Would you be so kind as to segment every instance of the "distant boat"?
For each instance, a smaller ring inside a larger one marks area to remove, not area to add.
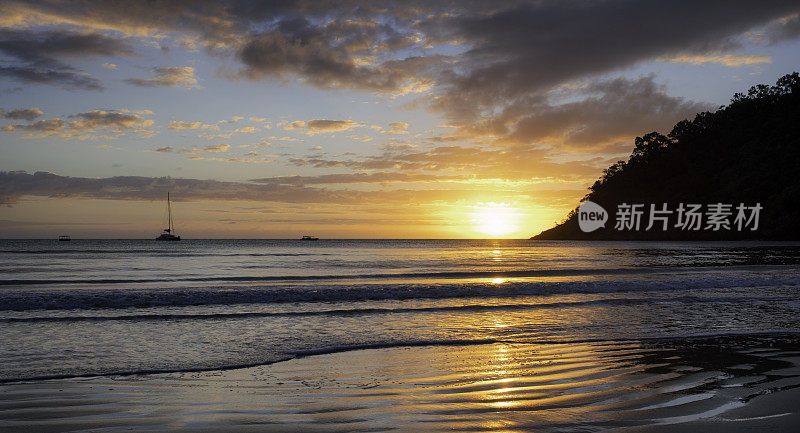
[[[154,239],[161,241],[180,241],[181,237],[173,234],[174,230],[173,221],[171,215],[171,207],[169,193],[168,191],[167,198],[168,220],[168,228],[164,229],[164,233]]]
[[[61,235],[58,237],[58,241],[71,241],[71,237],[68,235]]]
[[[306,235],[302,236],[301,240],[306,241],[315,241],[319,240],[319,238],[314,236],[313,236]]]

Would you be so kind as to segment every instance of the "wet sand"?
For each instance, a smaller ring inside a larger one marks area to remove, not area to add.
[[[490,344],[375,348],[314,355],[265,366],[225,371],[63,379],[0,385],[0,431],[148,431],[152,430],[318,432],[387,431],[615,431],[797,431],[800,427],[800,345],[795,335],[737,336],[683,340],[546,344],[495,343]]]

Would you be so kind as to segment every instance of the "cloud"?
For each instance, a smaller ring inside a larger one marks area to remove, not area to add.
[[[182,87],[188,89],[199,88],[198,81],[195,76],[195,69],[192,67],[162,67],[153,69],[155,77],[147,79],[130,78],[125,80],[128,84],[145,87],[159,87],[163,86],[172,87]]]
[[[333,174],[314,176],[284,176],[254,179],[249,181],[262,184],[291,185],[340,184],[375,183],[400,182],[420,182],[439,181],[447,179],[465,179],[465,176],[445,176],[429,174],[414,174],[394,172],[375,172],[371,173],[361,173]]]
[[[97,90],[103,90],[104,88],[100,82],[87,74],[74,72],[71,70],[61,70],[61,71],[22,66],[0,66],[0,77],[8,77],[27,84],[58,84],[68,89]]]
[[[293,121],[285,125],[284,128],[286,130],[298,130],[302,129],[306,127],[306,122],[297,120],[299,121]]]
[[[186,149],[181,150],[180,153],[185,154],[210,153],[219,153],[226,152],[231,146],[227,144],[220,144],[216,145],[210,145],[205,147],[201,149],[198,148]],[[201,157],[197,159],[202,159]]]
[[[43,111],[38,108],[33,107],[26,109],[20,109],[9,111],[7,111],[0,109],[0,115],[5,118],[9,119],[22,120],[32,121],[43,114]]]
[[[766,63],[771,63],[773,59],[769,56],[739,56],[728,54],[723,55],[680,55],[666,58],[663,60],[671,62],[697,64],[712,63],[730,67],[737,67],[747,65]]]
[[[364,126],[363,124],[350,120],[337,120],[315,119],[307,122],[306,125],[310,132],[318,133],[325,132],[345,131],[357,127]]]
[[[68,197],[94,199],[161,201],[166,191],[171,191],[173,200],[180,201],[200,201],[211,200],[295,203],[329,203],[356,205],[377,204],[387,204],[395,206],[409,203],[443,201],[455,202],[466,200],[473,202],[482,196],[487,200],[505,194],[521,194],[512,190],[503,192],[496,189],[488,191],[477,188],[450,189],[367,191],[317,188],[299,185],[288,179],[262,182],[225,182],[216,180],[161,177],[121,176],[105,178],[88,178],[63,176],[48,172],[27,173],[23,171],[0,172],[0,204],[10,205],[18,202],[23,196],[32,196],[61,198]],[[545,202],[550,203],[556,198],[565,197],[565,191],[535,191]],[[248,162],[249,158],[212,158],[215,162]],[[344,178],[337,181],[333,176],[322,182],[332,183],[348,180]],[[531,191],[522,191],[522,195],[535,193]],[[579,196],[580,192],[570,191],[575,197]],[[309,178],[302,182],[312,183]],[[408,179],[414,176],[404,176]]]
[[[127,200],[161,200],[165,191],[170,190],[175,200],[242,200],[304,202],[329,200],[332,195],[322,191],[288,187],[280,187],[233,182],[224,182],[213,180],[136,177],[86,178],[61,176],[47,172],[37,172],[33,174],[22,172],[0,172],[0,204],[15,203],[21,197],[27,195],[51,197],[76,197]]]
[[[498,114],[463,127],[454,133],[455,138],[491,137],[501,144],[527,145],[532,143],[544,144],[566,150],[596,150],[619,142],[630,143],[635,136],[654,130],[668,128],[676,122],[693,116],[698,112],[713,108],[708,104],[698,103],[667,95],[663,87],[655,83],[652,75],[633,80],[618,79],[588,83],[570,95],[576,102],[553,104],[547,99],[534,98],[509,107]]]
[[[740,45],[743,33],[775,21],[772,40],[797,37],[797,3],[789,0],[764,0],[755,9],[750,2],[714,0],[700,3],[682,0],[586,2],[570,1],[516,2],[493,4],[482,2],[415,2],[410,7],[399,7],[388,1],[287,2],[255,4],[230,0],[148,4],[76,1],[68,3],[36,1],[3,4],[0,24],[12,29],[35,26],[72,26],[93,34],[110,31],[133,37],[170,35],[189,49],[205,48],[213,54],[232,55],[240,65],[221,75],[252,80],[296,78],[315,87],[364,89],[393,94],[434,91],[433,107],[453,116],[480,113],[484,108],[506,104],[525,93],[542,91],[562,83],[606,73],[644,61],[681,56],[723,55]],[[160,78],[132,80],[143,85],[164,85]]]
[[[294,121],[287,124],[282,127],[286,130],[299,130],[306,129],[306,134],[313,135],[321,133],[328,133],[332,132],[345,131],[353,128],[365,126],[364,124],[349,120],[341,120],[313,119],[315,120],[303,121]]]
[[[213,161],[222,162],[245,163],[257,163],[261,164],[268,163],[272,162],[273,160],[267,158],[237,157],[204,157],[197,156],[188,158],[191,160],[198,160]],[[254,152],[250,152],[246,155],[252,155]]]
[[[167,152],[165,153],[173,152],[173,147],[171,146],[168,146],[164,147],[158,148],[153,151],[157,152]]]
[[[408,123],[399,121],[389,123],[389,129],[380,132],[390,134],[407,134],[409,125]]]
[[[0,66],[0,76],[6,76],[27,83],[39,83],[56,84],[71,88],[79,88],[89,90],[99,90],[103,87],[96,79],[63,62],[67,59],[81,59],[91,56],[105,56],[132,55],[133,51],[125,40],[108,37],[99,33],[83,33],[60,30],[38,31],[2,29],[0,33],[0,53],[15,60],[14,64]]]
[[[145,128],[151,126],[154,122],[139,115],[135,114],[126,114],[118,112],[109,112],[97,110],[76,114],[69,117],[79,119],[69,123],[69,128],[78,131],[90,131],[105,128],[117,131],[121,131],[134,128]]]
[[[101,66],[106,69],[117,70],[118,68],[118,66],[116,64],[112,63],[103,63]]]
[[[24,131],[34,133],[34,137],[52,135],[59,135],[66,138],[75,137],[82,137],[86,134],[107,130],[118,133],[131,130],[138,133],[146,135],[151,134],[146,128],[152,126],[154,122],[137,114],[124,113],[120,111],[110,111],[95,110],[76,114],[68,117],[77,120],[67,121],[58,118],[38,121],[33,123],[8,125],[1,127],[0,131],[11,133]]]
[[[224,124],[226,123],[231,124],[235,124],[237,123],[245,118],[244,116],[232,116],[231,119],[227,120],[222,120],[218,123],[222,123]]]
[[[168,125],[168,129],[179,130],[190,130],[199,129],[203,123],[197,122],[175,121],[171,121]]]
[[[327,88],[346,87],[382,91],[414,90],[420,86],[413,85],[421,81],[416,75],[422,72],[433,63],[429,61],[434,58],[416,57],[388,60],[377,65],[368,60],[383,49],[397,50],[421,44],[419,40],[399,33],[392,25],[380,23],[372,19],[355,19],[330,21],[324,24],[315,24],[300,15],[290,15],[278,20],[271,29],[250,36],[242,47],[238,49],[237,57],[245,67],[237,75],[254,81],[267,77],[281,77],[287,74],[299,75],[307,83],[313,86]],[[328,13],[345,12],[328,10]],[[327,12],[320,9],[317,13]]]
[[[445,31],[450,37],[461,37],[469,48],[457,63],[462,73],[451,71],[445,78],[448,93],[434,104],[444,111],[465,113],[473,116],[483,110],[533,92],[541,91],[562,83],[631,66],[638,62],[664,57],[704,54],[729,50],[741,46],[739,38],[746,31],[799,8],[796,3],[780,0],[764,2],[757,8],[744,1],[712,1],[700,3],[687,1],[655,0],[645,2],[622,0],[611,3],[605,2],[545,2],[501,8],[489,14],[458,14],[444,21]]]
[[[0,25],[12,30],[35,27],[39,31],[11,30],[6,39],[44,41],[57,28],[78,28],[82,35],[96,35],[89,55],[135,55],[125,51],[129,37],[167,36],[188,49],[202,49],[233,62],[218,74],[232,79],[297,81],[323,89],[360,89],[392,96],[418,91],[414,104],[441,114],[453,131],[431,138],[436,144],[464,140],[479,145],[442,146],[424,151],[414,150],[411,143],[393,143],[392,154],[357,160],[294,159],[309,166],[353,168],[386,167],[467,170],[466,165],[442,160],[443,155],[470,161],[469,151],[489,159],[475,162],[481,170],[502,169],[501,161],[517,166],[517,159],[549,157],[534,150],[540,147],[573,151],[618,151],[636,134],[666,126],[707,107],[703,104],[671,96],[651,78],[615,80],[611,78],[644,62],[668,61],[735,66],[767,62],[767,56],[742,55],[748,32],[763,32],[768,45],[800,37],[797,1],[764,0],[756,6],[744,0],[714,0],[703,2],[659,0],[496,2],[417,2],[399,7],[390,1],[270,2],[217,1],[132,3],[74,1],[66,3],[35,0],[0,4]],[[12,43],[4,49],[18,63],[0,66],[0,74],[28,82],[52,82],[76,88],[101,88],[97,80],[62,63],[70,55],[63,50],[38,57],[25,54]],[[130,80],[137,85],[197,86],[197,78],[183,68],[156,68],[154,78]],[[285,129],[313,134],[348,130],[361,125],[351,121],[317,119],[280,125]],[[45,66],[38,58],[55,60],[58,67]],[[546,173],[551,166],[536,164]],[[408,130],[390,127],[387,132]]]
[[[147,109],[141,110],[120,109],[119,112],[124,113],[132,113],[142,115],[152,115],[155,113],[152,111]]]
[[[785,41],[796,39],[800,36],[800,13],[795,13],[781,18],[780,18],[769,24],[765,30],[767,41],[771,46]]]
[[[230,148],[230,145],[226,144],[222,144],[218,145],[214,145],[205,147],[204,150],[206,152],[216,153],[225,152]]]
[[[428,172],[444,176],[458,174],[487,179],[498,179],[522,180],[534,178],[579,179],[586,181],[595,178],[605,162],[596,160],[555,162],[549,160],[550,154],[548,150],[529,145],[486,149],[474,146],[454,146],[438,146],[429,150],[421,150],[411,147],[391,147],[379,155],[355,159],[338,160],[313,157],[301,158],[290,158],[289,163],[301,167],[326,168],[347,168],[358,171],[389,170],[396,172]]]
[[[270,136],[269,139],[272,140],[277,140],[291,142],[297,142],[304,141],[304,140],[291,137],[287,136],[280,137],[274,136]]]
[[[63,131],[66,123],[61,119],[51,119],[47,120],[43,120],[28,124],[5,125],[0,131],[5,132],[14,132],[23,131],[47,134],[51,134],[58,133]]]
[[[254,133],[258,130],[254,127],[242,127],[244,128],[239,128],[234,130],[233,132],[236,133]]]
[[[173,130],[193,130],[200,129],[207,130],[205,129],[214,130],[219,130],[219,126],[211,124],[206,124],[198,121],[194,122],[178,121],[170,121],[167,128]]]
[[[465,91],[464,101],[490,105],[525,91],[547,88],[568,81],[623,68],[637,62],[678,55],[702,55],[734,47],[743,33],[781,18],[785,20],[773,29],[774,39],[798,37],[796,21],[797,3],[789,0],[763,0],[755,9],[750,2],[714,0],[700,3],[682,0],[586,2],[572,1],[510,2],[491,4],[480,2],[416,2],[404,8],[387,1],[280,2],[251,4],[234,0],[200,0],[193,2],[128,3],[77,1],[67,3],[38,0],[1,4],[0,24],[11,29],[38,26],[72,26],[97,35],[99,31],[137,37],[170,35],[186,47],[234,57],[240,65],[227,75],[251,80],[297,78],[310,85],[325,88],[354,88],[390,93],[434,90],[454,98]],[[474,109],[470,107],[450,106],[454,109]]]
[[[44,67],[63,67],[61,60],[65,58],[81,58],[89,56],[103,56],[132,55],[133,51],[126,41],[109,37],[98,33],[82,33],[59,30],[44,31],[16,30],[2,29],[0,33],[0,52],[6,55],[27,63]]]
[[[371,137],[366,135],[362,135],[352,134],[347,136],[349,138],[357,141],[366,142],[372,141],[374,139]]]

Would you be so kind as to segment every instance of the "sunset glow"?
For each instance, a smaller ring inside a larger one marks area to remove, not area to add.
[[[500,237],[514,232],[518,229],[519,217],[508,203],[491,203],[480,204],[475,207],[474,219],[476,224],[475,229],[484,234],[494,237]]]
[[[294,238],[308,232],[324,238],[528,238],[562,220],[608,165],[630,155],[635,137],[654,130],[666,132],[676,122],[728,102],[730,95],[758,83],[771,82],[797,66],[796,15],[788,4],[760,14],[730,10],[737,24],[694,28],[689,34],[637,32],[656,17],[673,17],[673,8],[666,3],[647,9],[630,4],[613,15],[601,2],[565,7],[562,2],[456,5],[426,1],[409,9],[379,2],[266,5],[250,8],[243,2],[159,2],[151,3],[10,1],[0,3],[0,237],[50,238],[66,232],[81,238],[150,238],[164,227],[160,219],[167,191],[173,194],[175,229],[186,238]],[[693,20],[715,26],[717,10],[703,7]],[[657,19],[651,24],[679,29],[682,19],[672,22]],[[576,39],[573,29],[585,31]]]

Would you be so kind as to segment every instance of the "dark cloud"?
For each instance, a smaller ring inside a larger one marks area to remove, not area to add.
[[[67,58],[82,59],[88,56],[132,55],[133,51],[124,40],[108,37],[98,33],[80,33],[58,30],[36,32],[28,30],[0,30],[0,53],[16,63],[12,65],[0,67],[0,75],[10,77],[28,83],[43,83],[58,84],[71,88],[78,88],[90,90],[98,90],[102,88],[99,82],[62,61]]]
[[[36,118],[42,115],[44,113],[38,108],[32,107],[32,108],[7,111],[0,109],[0,115],[5,118],[9,119],[22,120],[32,121]]]
[[[667,95],[663,86],[656,84],[652,75],[633,80],[619,78],[614,80],[590,82],[566,94],[578,101],[554,104],[546,98],[521,99],[506,108],[499,114],[469,123],[450,138],[465,139],[488,136],[497,137],[498,143],[509,144],[541,143],[576,150],[596,150],[621,142],[631,142],[633,137],[655,130],[669,128],[676,122],[693,116],[698,112],[713,108],[710,104],[698,103]]]
[[[26,63],[44,67],[62,67],[61,61],[65,58],[81,58],[89,56],[107,56],[130,55],[134,52],[124,40],[113,38],[97,33],[79,33],[60,30],[46,31],[14,30],[0,30],[0,51],[7,56],[15,58]]]
[[[121,200],[162,200],[165,191],[171,191],[174,199],[181,201],[223,200],[240,200],[266,202],[301,203],[329,203],[362,205],[369,203],[407,203],[418,200],[457,200],[486,193],[475,189],[443,190],[402,190],[380,191],[337,190],[273,183],[264,184],[164,177],[156,178],[133,176],[124,176],[105,178],[86,178],[62,176],[47,172],[28,173],[20,171],[10,172],[0,172],[0,204],[15,204],[22,196],[67,197]]]
[[[59,71],[25,66],[0,66],[0,77],[8,77],[27,84],[57,84],[69,89],[98,90],[104,90],[102,84],[96,79],[83,73],[73,72],[71,68]]]
[[[0,205],[14,205],[24,196],[63,198],[67,197],[93,199],[161,201],[166,191],[171,191],[173,199],[177,201],[195,201],[214,200],[295,203],[319,203],[366,206],[373,204],[395,206],[416,203],[474,201],[487,201],[517,197],[529,197],[544,205],[552,205],[554,201],[563,200],[567,205],[582,194],[583,190],[567,190],[555,191],[531,189],[520,191],[496,188],[489,190],[477,188],[412,190],[402,189],[379,191],[339,190],[308,187],[294,184],[227,182],[212,180],[160,177],[123,176],[104,178],[87,178],[62,176],[48,172],[27,173],[23,171],[0,172]]]
[[[32,0],[0,4],[0,22],[11,28],[64,24],[84,29],[84,33],[48,30],[41,32],[7,30],[0,39],[0,51],[22,64],[0,67],[0,74],[31,82],[56,82],[79,88],[99,88],[100,84],[61,63],[64,58],[91,55],[132,55],[125,39],[108,36],[112,30],[127,36],[173,35],[175,43],[191,48],[204,48],[211,54],[238,61],[219,73],[223,76],[250,79],[297,79],[320,88],[354,88],[393,94],[426,92],[418,104],[442,113],[457,128],[455,136],[522,144],[562,136],[570,147],[593,146],[626,134],[638,134],[646,121],[658,126],[669,124],[699,105],[666,96],[661,88],[647,89],[647,83],[631,84],[630,90],[597,89],[582,102],[560,105],[549,96],[551,91],[566,84],[591,83],[642,62],[658,59],[712,59],[740,48],[748,31],[766,28],[770,43],[799,37],[797,16],[800,6],[796,0],[762,0],[756,5],[746,0],[712,0],[701,2],[687,0],[525,1],[413,1],[405,2],[344,0],[323,2],[306,1],[292,2],[203,1],[99,2],[77,0],[58,2]],[[184,68],[156,68],[152,78],[132,78],[126,81],[139,86],[196,86],[195,73]],[[594,109],[602,111],[601,103],[612,103],[615,115],[589,112]],[[646,108],[638,112],[625,108],[625,98],[630,98],[630,105]]]
[[[165,191],[170,190],[177,200],[242,200],[299,202],[328,201],[338,195],[320,190],[283,186],[261,185],[211,180],[165,178],[155,178],[132,176],[104,178],[86,178],[62,176],[47,172],[37,172],[33,174],[22,172],[0,172],[0,204],[15,203],[20,197],[26,195],[56,197],[73,197],[134,200],[162,200]],[[354,201],[353,197],[346,201]]]
[[[790,0],[760,1],[757,8],[747,0],[718,0],[699,2],[687,0],[619,0],[594,2],[566,1],[527,3],[515,7],[503,8],[492,14],[458,14],[446,22],[453,36],[464,38],[471,48],[460,58],[459,67],[464,73],[451,72],[444,78],[449,86],[448,97],[437,102],[446,110],[446,105],[462,101],[475,110],[496,105],[530,92],[545,90],[563,82],[611,71],[663,56],[686,53],[706,53],[732,49],[739,45],[738,38],[748,30],[781,16],[800,10],[800,4]]]
[[[95,32],[109,29],[132,35],[175,33],[214,52],[235,53],[243,65],[242,75],[252,79],[290,74],[304,78],[313,85],[396,90],[432,66],[443,67],[449,72],[439,76],[440,84],[451,84],[461,91],[473,92],[470,97],[485,96],[490,87],[501,97],[514,96],[519,89],[543,88],[561,81],[615,69],[659,56],[689,52],[698,53],[735,47],[737,36],[755,27],[798,12],[800,7],[794,0],[763,0],[756,7],[747,0],[714,0],[697,3],[689,0],[539,1],[502,1],[489,3],[477,1],[411,1],[407,2],[342,0],[326,2],[301,1],[297,2],[202,1],[101,2],[85,1],[53,2],[51,1],[8,2],[2,9],[9,23],[32,23],[26,16],[45,15],[50,21],[81,26],[94,33],[80,34],[52,31],[35,38],[36,46],[51,46],[49,54],[114,55],[128,51],[123,41],[110,39]],[[462,56],[437,58],[437,50],[426,51],[425,47],[456,42],[467,50]],[[42,56],[24,53],[12,42],[7,49],[33,60]],[[33,39],[26,34],[9,38],[27,41]]]
[[[766,30],[767,42],[770,44],[775,44],[789,40],[797,39],[800,35],[800,14],[796,13],[794,14],[777,20],[769,25]]]
[[[373,21],[359,22],[334,22],[324,26],[314,25],[304,18],[295,17],[279,22],[273,31],[253,35],[238,52],[238,57],[245,67],[240,75],[252,80],[268,77],[280,77],[291,74],[300,76],[311,85],[328,88],[345,87],[384,91],[394,91],[420,79],[416,77],[434,63],[420,57],[413,57],[376,63],[373,57],[385,50],[392,51],[407,47],[408,44],[387,43],[388,35],[395,36],[396,32],[389,26],[379,24]]]

